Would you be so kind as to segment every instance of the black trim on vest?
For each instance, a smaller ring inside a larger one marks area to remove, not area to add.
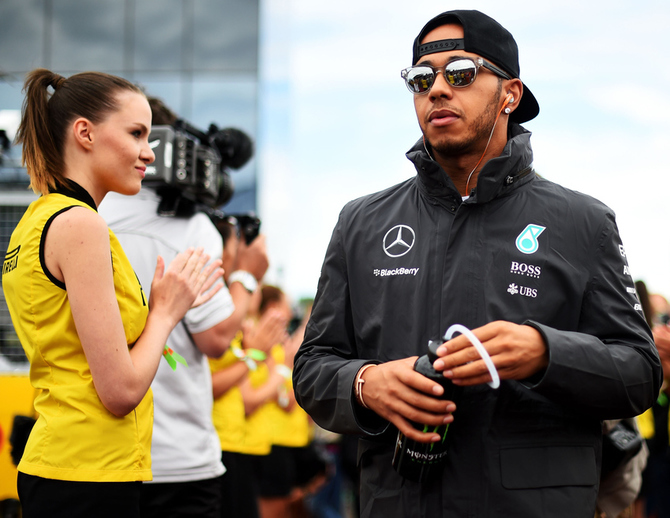
[[[59,185],[55,190],[51,190],[50,192],[64,195],[70,197],[87,204],[97,212],[97,207],[91,195],[81,186],[76,182],[70,179],[65,179],[65,185]]]
[[[39,252],[40,264],[45,275],[57,286],[64,290],[66,289],[65,284],[53,276],[46,266],[45,259],[45,245],[46,235],[49,228],[53,221],[57,216],[78,205],[73,205],[64,208],[53,214],[46,222],[41,234],[40,241]]]

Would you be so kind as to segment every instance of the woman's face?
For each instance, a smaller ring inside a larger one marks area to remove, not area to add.
[[[96,180],[101,182],[103,194],[112,191],[127,195],[136,194],[140,189],[147,165],[154,161],[155,156],[149,145],[148,138],[151,128],[151,111],[147,100],[144,95],[124,89],[116,95],[119,108],[100,123],[94,124],[93,139],[93,171]]]

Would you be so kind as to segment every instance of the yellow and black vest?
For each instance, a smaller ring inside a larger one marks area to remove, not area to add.
[[[96,210],[93,200],[83,188],[71,181],[68,188],[41,197],[30,205],[12,234],[3,266],[2,285],[14,327],[29,360],[31,382],[38,392],[34,404],[38,417],[18,468],[23,473],[46,478],[71,481],[142,481],[151,479],[150,455],[153,407],[150,390],[134,411],[123,417],[116,417],[107,410],[99,399],[74,323],[65,286],[47,271],[44,261],[44,241],[50,224],[56,216],[73,207],[81,206]],[[114,234],[109,230],[115,290],[128,344],[133,344],[143,331],[148,312],[147,302],[138,279]]]

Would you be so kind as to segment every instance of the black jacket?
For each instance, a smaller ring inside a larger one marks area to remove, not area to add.
[[[406,155],[416,165],[417,176],[385,191],[350,202],[343,208],[325,258],[311,318],[295,363],[294,378],[297,399],[318,424],[334,432],[362,434],[359,451],[362,516],[528,518],[546,517],[593,518],[599,475],[602,419],[630,417],[645,411],[657,397],[662,377],[658,356],[636,295],[612,211],[597,200],[538,177],[532,169],[531,133],[517,125],[501,156],[489,161],[482,169],[474,196],[464,202],[444,171],[429,157],[420,141]],[[549,366],[533,379],[503,382],[497,391],[485,385],[465,389],[449,432],[450,448],[442,478],[421,485],[401,478],[390,468],[396,430],[377,415],[358,406],[352,395],[355,374],[364,363],[389,361],[425,353],[428,340],[443,336],[449,326],[458,323],[472,329],[496,320],[533,324],[542,334],[549,350]]]

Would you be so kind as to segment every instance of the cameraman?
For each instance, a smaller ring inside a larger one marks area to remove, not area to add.
[[[189,516],[220,517],[220,478],[225,469],[221,461],[220,443],[212,422],[212,383],[207,357],[216,358],[223,354],[240,328],[249,308],[252,294],[268,267],[264,235],[260,235],[248,245],[242,243],[237,250],[234,272],[226,272],[229,283],[207,303],[188,312],[169,337],[168,346],[187,361],[188,367],[179,364],[174,372],[166,362],[162,362],[152,385],[154,400],[154,422],[152,443],[153,481],[142,485],[141,508],[142,517],[176,517]],[[223,247],[221,236],[208,216],[200,211],[192,211],[191,215],[169,217],[158,215],[158,207],[164,194],[163,188],[143,187],[139,194],[132,196],[108,196],[100,207],[100,213],[118,236],[145,290],[149,289],[157,254],[162,255],[167,262],[179,250],[200,246],[212,257],[222,257]],[[160,100],[150,98],[154,125],[173,125],[177,118]]]

